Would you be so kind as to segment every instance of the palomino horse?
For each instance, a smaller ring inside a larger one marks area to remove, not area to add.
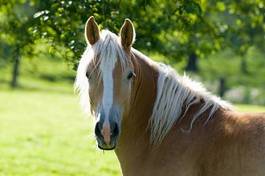
[[[94,17],[90,17],[85,26],[85,36],[88,46],[79,63],[76,80],[76,86],[80,93],[81,102],[85,110],[90,110],[96,116],[95,134],[99,149],[108,150],[114,149],[120,163],[123,175],[128,176],[265,176],[265,114],[246,114],[235,112],[229,104],[206,91],[201,84],[195,82],[184,76],[180,76],[170,67],[153,61],[132,47],[135,37],[134,27],[130,20],[126,19],[118,36],[107,30],[100,31]]]

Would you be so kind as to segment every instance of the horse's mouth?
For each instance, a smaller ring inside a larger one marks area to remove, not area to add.
[[[104,150],[114,150],[116,148],[117,140],[117,136],[115,137],[111,136],[111,140],[109,144],[106,144],[102,136],[96,136],[96,138],[97,144],[99,149]]]
[[[105,147],[103,147],[99,145],[98,144],[98,148],[102,150],[113,150],[117,147],[115,145],[110,147],[105,146],[107,147],[103,146]]]

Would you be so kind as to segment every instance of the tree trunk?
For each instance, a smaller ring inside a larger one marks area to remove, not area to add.
[[[246,74],[248,74],[249,73],[248,68],[247,62],[245,56],[241,56],[241,60],[240,67],[241,73]]]
[[[186,71],[197,72],[199,71],[198,64],[198,60],[197,56],[193,51],[189,56],[187,66],[185,68]]]
[[[220,97],[223,97],[226,91],[226,79],[222,77],[219,79],[219,88],[218,92]]]
[[[20,59],[20,50],[18,47],[16,50],[14,63],[13,66],[12,75],[12,79],[10,85],[13,89],[14,88],[18,87],[18,79],[19,75],[20,61],[21,57]]]

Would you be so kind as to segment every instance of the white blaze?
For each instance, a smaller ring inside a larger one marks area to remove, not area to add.
[[[102,103],[103,109],[105,116],[105,121],[109,118],[109,114],[111,106],[112,106],[113,100],[113,69],[114,69],[113,65],[112,65],[108,63],[104,63],[106,64],[102,64],[101,67],[103,82],[103,90]]]
[[[112,106],[113,102],[114,83],[113,76],[113,71],[115,67],[115,64],[117,60],[117,57],[116,52],[114,48],[110,47],[110,45],[106,45],[106,47],[103,53],[102,53],[100,57],[101,57],[100,69],[102,74],[103,84],[102,106],[102,107],[105,117],[103,125],[103,127],[110,128],[109,121],[110,110]]]
[[[103,123],[103,127],[101,132],[106,143],[107,144],[109,144],[111,134],[109,117],[111,108],[113,103],[114,82],[113,77],[113,71],[115,67],[116,59],[114,53],[109,53],[107,52],[104,59],[102,61],[100,65],[101,73],[102,73],[103,85],[102,105],[103,110],[104,112],[105,118]]]

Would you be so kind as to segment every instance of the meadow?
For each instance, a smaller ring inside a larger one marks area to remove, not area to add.
[[[48,175],[55,176],[68,176],[72,175],[77,176],[117,176],[121,175],[118,161],[113,151],[108,151],[104,152],[97,149],[93,131],[93,120],[83,113],[78,102],[78,96],[74,94],[73,87],[73,82],[74,72],[69,69],[67,65],[60,61],[42,60],[41,62],[36,60],[24,60],[20,80],[20,89],[10,89],[6,84],[9,77],[10,68],[1,70],[0,85],[0,175],[7,176],[44,176]],[[265,111],[265,107],[246,105],[236,105],[242,111]],[[70,78],[64,78],[66,74]]]
[[[10,89],[7,83],[10,77],[10,68],[8,65],[3,69],[0,70],[0,166],[0,176],[35,176],[48,175],[54,176],[58,175],[68,176],[72,175],[77,176],[95,176],[99,175],[104,176],[116,176],[120,175],[119,164],[113,151],[109,152],[104,152],[99,150],[94,139],[93,127],[93,122],[92,118],[84,114],[79,106],[78,97],[74,92],[73,87],[73,82],[74,72],[62,61],[45,59],[39,60],[24,59],[20,77],[20,87],[17,89]]]
[[[113,152],[102,152],[96,148],[96,144],[94,140],[93,131],[91,125],[93,120],[85,119],[78,105],[77,97],[69,89],[69,92],[34,91],[22,90],[15,91],[11,90],[0,91],[0,98],[1,102],[0,111],[0,175],[23,175],[27,176],[34,175],[85,175],[94,176],[92,175],[113,176],[120,175],[118,162]]]

